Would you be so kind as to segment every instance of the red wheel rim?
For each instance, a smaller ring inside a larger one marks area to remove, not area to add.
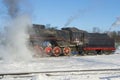
[[[59,56],[61,52],[61,49],[57,46],[53,48],[53,52],[54,56]]]
[[[63,50],[64,55],[67,56],[65,55],[70,55],[71,51],[72,50],[68,47],[65,47]]]
[[[52,48],[50,47],[46,47],[45,49],[45,53],[49,55],[50,55],[51,51],[52,53]]]

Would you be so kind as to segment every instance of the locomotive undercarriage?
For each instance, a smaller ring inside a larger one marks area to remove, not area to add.
[[[91,51],[82,51],[79,53],[77,54],[80,55],[84,56],[89,55],[108,55],[114,53],[114,51],[108,51],[98,50],[95,50]]]
[[[75,55],[80,56],[95,55],[104,55],[102,54],[108,55],[113,53],[112,49],[111,51],[109,50],[84,50],[84,47],[80,45],[81,46],[75,46],[77,45],[72,46],[74,45],[68,46],[64,45],[66,46],[57,46],[51,47],[53,46],[42,47],[42,49],[39,45],[38,48],[39,49],[35,49],[40,51],[37,51],[38,54],[43,53],[40,55],[45,56],[43,55],[48,56],[56,56],[54,57],[63,56],[71,56]]]
[[[114,53],[115,49],[114,47],[103,47],[97,46],[95,47],[89,46],[89,49],[87,46],[81,45],[83,46],[79,46],[77,50],[78,51],[78,55],[84,55],[82,56],[87,55],[108,55]]]

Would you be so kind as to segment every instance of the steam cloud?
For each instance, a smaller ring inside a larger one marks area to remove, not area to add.
[[[109,29],[109,32],[112,28],[113,27],[119,27],[120,25],[120,17],[117,17],[116,21],[113,23]]]
[[[19,7],[20,0],[3,0],[3,2],[8,10],[8,14],[12,17],[16,17],[19,12],[20,8]]]
[[[111,25],[114,26],[120,26],[120,17],[117,17],[117,20]]]
[[[0,55],[3,59],[8,61],[9,60],[16,60],[14,61],[18,60],[16,61],[21,60],[21,61],[26,60],[30,60],[32,57],[32,53],[29,49],[28,44],[28,37],[27,28],[32,25],[31,22],[31,21],[30,17],[26,14],[20,14],[20,4],[22,0],[3,0],[3,2],[7,9],[8,13],[12,20],[11,19],[9,26],[8,24],[5,32],[4,31],[4,36],[3,38],[5,39],[1,40],[0,41]]]
[[[80,16],[80,12],[79,12],[75,15],[70,17],[64,25],[64,27],[68,26],[69,24]]]

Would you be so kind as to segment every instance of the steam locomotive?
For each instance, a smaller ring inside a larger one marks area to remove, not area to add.
[[[41,25],[33,24],[33,26],[31,30],[29,31],[30,33],[30,42],[37,52],[38,53],[46,54],[50,56],[58,56],[63,55],[68,56],[72,54],[73,56],[74,54],[81,55],[87,55],[104,54],[102,53],[106,54],[110,54],[113,51],[115,50],[115,46],[114,42],[115,43],[114,39],[113,39],[105,33],[90,33],[86,31],[77,29],[78,28],[73,27],[69,27],[61,28],[61,30],[60,30],[53,28],[46,28],[45,25]]]

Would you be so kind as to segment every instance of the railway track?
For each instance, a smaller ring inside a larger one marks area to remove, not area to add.
[[[89,76],[87,75],[91,76],[102,75],[106,75],[117,74],[115,76],[103,77],[99,77],[100,80],[112,80],[109,78],[114,78],[115,77],[120,78],[120,69],[119,68],[117,69],[98,69],[84,70],[66,70],[58,71],[60,70],[54,71],[48,71],[34,72],[26,72],[16,73],[18,72],[14,73],[0,73],[0,80],[4,80],[5,77],[6,79],[5,80],[7,79],[8,80],[11,78],[15,78],[12,80],[16,79],[15,80],[22,78],[27,78],[22,80],[40,80],[38,79],[32,79],[35,77],[40,75],[44,75],[48,77],[58,77],[59,76],[60,77],[68,75],[71,76]]]
[[[93,74],[94,75],[96,72],[97,74],[109,74],[110,73],[111,74],[111,73],[120,73],[120,68],[117,68],[117,69],[90,69],[90,70],[56,70],[56,71],[39,71],[39,72],[36,71],[35,72],[21,72],[19,73],[19,72],[18,73],[16,72],[16,73],[13,73],[11,72],[11,73],[0,73],[0,76],[4,76],[4,75],[29,75],[29,74],[47,74],[47,75],[52,76],[51,74],[54,74],[55,73],[55,74],[72,74],[75,73],[75,74],[79,74],[79,75]],[[53,76],[54,76],[54,75]]]

